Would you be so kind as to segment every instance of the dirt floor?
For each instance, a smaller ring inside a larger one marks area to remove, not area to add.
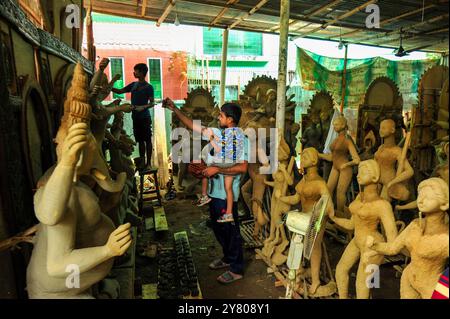
[[[267,266],[261,259],[256,259],[254,249],[244,249],[245,267],[244,278],[229,285],[220,284],[216,279],[223,271],[218,270],[214,271],[208,268],[209,263],[214,259],[221,256],[221,247],[216,241],[212,231],[208,226],[208,207],[199,208],[192,204],[193,198],[177,199],[163,202],[169,227],[169,230],[156,233],[154,230],[143,232],[138,238],[138,247],[149,242],[159,243],[160,247],[169,248],[174,246],[174,233],[181,231],[187,232],[203,298],[210,299],[242,299],[267,299],[284,297],[285,287],[275,287],[276,276],[267,273]],[[396,277],[396,272],[391,264],[381,265],[380,288],[372,290],[372,298],[379,299],[399,298],[399,285],[400,279]],[[158,283],[158,256],[154,258],[142,257],[137,254],[136,265],[136,276],[141,284]],[[334,238],[326,235],[325,238],[333,273],[345,246],[338,242]],[[355,295],[354,288],[356,266],[351,270],[349,292],[351,297]],[[144,215],[151,216],[151,208],[144,208]]]

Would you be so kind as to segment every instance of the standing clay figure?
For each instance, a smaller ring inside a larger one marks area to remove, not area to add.
[[[401,279],[400,292],[401,299],[430,299],[436,285],[449,257],[449,225],[444,221],[449,207],[449,200],[448,185],[442,179],[434,177],[421,182],[418,187],[418,196],[417,203],[421,214],[425,215],[425,218],[414,219],[405,229],[393,242],[387,243],[377,243],[371,236],[367,240],[367,247],[373,249],[365,255],[369,258],[377,253],[387,255],[397,255],[404,247],[409,251],[411,258],[410,264],[403,270]]]
[[[369,265],[380,265],[383,260],[383,256],[375,256],[365,260],[359,257],[367,250],[365,245],[368,237],[372,236],[377,243],[386,241],[378,231],[378,227],[380,223],[384,228],[388,242],[392,242],[397,235],[397,230],[394,217],[390,203],[382,198],[378,195],[377,184],[380,177],[380,168],[378,164],[375,160],[368,160],[360,163],[357,177],[359,185],[362,188],[360,193],[350,205],[349,208],[351,215],[351,219],[347,219],[335,217],[330,218],[338,225],[347,230],[354,230],[354,237],[347,246],[336,268],[336,279],[340,299],[348,299],[349,272],[355,263],[360,259],[356,279],[356,297],[359,299],[368,299],[370,291],[366,282],[367,277],[366,268]]]
[[[86,76],[80,63],[75,69],[72,85],[68,93],[67,100],[70,105],[63,116],[56,138],[58,163],[47,171],[38,183],[38,189],[34,196],[36,216],[40,222],[35,244],[27,271],[27,289],[30,298],[90,298],[89,288],[104,278],[112,268],[113,257],[123,255],[131,243],[130,224],[121,225],[115,231],[112,221],[101,212],[97,197],[92,189],[96,184],[108,192],[119,192],[123,189],[126,177],[125,173],[119,174],[115,182],[109,175],[108,168],[102,156],[95,139],[89,130],[88,125],[92,109],[88,103]],[[68,285],[68,275],[79,273],[79,288]]]
[[[333,122],[334,130],[338,133],[338,137],[333,141],[330,147],[332,154],[319,154],[319,158],[329,161],[333,163],[332,169],[328,179],[327,185],[332,195],[336,189],[336,201],[337,211],[335,215],[342,216],[346,202],[346,193],[352,179],[352,166],[359,164],[360,160],[355,146],[351,137],[347,137],[347,122],[344,116],[339,116]],[[352,161],[348,160],[351,155]]]
[[[293,169],[295,158],[291,157],[288,165],[288,162],[290,151],[289,147],[282,138],[278,154],[278,158],[280,162],[277,170],[273,175],[273,182],[265,180],[264,183],[273,188],[271,202],[271,206],[270,233],[269,237],[265,240],[262,252],[267,258],[271,259],[274,264],[278,266],[286,262],[287,258],[283,253],[289,245],[289,241],[286,236],[284,226],[282,219],[283,214],[289,211],[290,207],[287,203],[280,201],[280,197],[285,196],[289,185],[290,187],[293,183]]]
[[[401,200],[407,200],[409,196],[409,190],[401,183],[406,181],[414,175],[413,169],[406,158],[406,154],[407,144],[404,152],[395,142],[395,122],[390,119],[381,121],[379,134],[383,140],[383,144],[378,149],[374,157],[378,163],[381,171],[380,184],[382,184],[381,197],[391,202],[391,197]]]
[[[328,188],[324,180],[319,175],[317,166],[319,161],[318,152],[313,148],[307,148],[302,152],[301,159],[302,157],[301,169],[302,171],[306,170],[306,173],[301,181],[297,185],[295,188],[296,194],[291,196],[283,196],[279,198],[280,201],[289,205],[295,205],[301,202],[301,211],[306,213],[312,211],[315,203],[324,195],[330,196]],[[320,290],[320,270],[322,255],[322,245],[321,245],[325,227],[322,228],[316,240],[311,257],[311,271],[312,283],[308,294],[313,295]],[[327,212],[328,216],[334,215],[334,209],[330,200],[328,203]],[[322,225],[326,225],[327,220],[324,220]],[[321,292],[321,294],[328,295],[324,292]]]

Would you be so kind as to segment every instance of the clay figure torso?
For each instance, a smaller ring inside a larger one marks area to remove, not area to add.
[[[356,245],[361,251],[365,250],[365,245],[367,236],[370,235],[375,238],[375,242],[385,242],[384,238],[378,231],[378,226],[380,222],[380,217],[378,209],[384,205],[389,205],[389,203],[382,199],[378,199],[371,202],[362,203],[361,199],[359,194],[356,199],[350,204],[349,208],[350,212],[353,217],[355,226],[354,231],[354,240]]]
[[[448,251],[449,231],[448,224],[442,224],[440,228],[436,233],[430,234],[424,234],[419,224],[419,220],[415,219],[408,227],[408,236],[405,240],[405,245],[411,256],[411,263],[407,266],[403,272],[403,276],[406,276],[412,288],[420,293],[422,299],[427,299],[431,298],[435,285],[444,269],[448,258]]]
[[[55,298],[62,297],[66,298],[72,296],[78,298],[81,293],[106,276],[112,267],[114,259],[110,259],[98,265],[85,273],[80,274],[80,288],[68,288],[66,285],[66,277],[58,278],[49,275],[41,269],[46,269],[47,259],[47,246],[49,237],[56,240],[62,231],[54,228],[66,229],[69,234],[74,228],[77,232],[73,234],[76,240],[74,249],[84,248],[104,245],[108,241],[108,237],[114,229],[114,225],[108,217],[101,213],[98,202],[98,198],[88,186],[79,181],[73,186],[66,214],[62,221],[57,225],[49,227],[40,223],[35,245],[27,271],[27,280],[28,284],[27,288],[30,298]],[[35,196],[39,196],[39,192],[43,192],[44,185],[38,192]],[[76,227],[72,226],[76,223]]]
[[[375,160],[379,163],[381,169],[380,172],[380,184],[386,185],[395,178],[396,174],[396,164],[400,156],[402,151],[400,147],[396,146],[390,147],[386,147],[385,145],[381,145],[378,149],[374,156]]]
[[[344,134],[340,134],[332,143],[330,146],[333,156],[333,167],[339,171],[341,166],[349,161],[349,156],[350,156],[347,144],[347,138]]]

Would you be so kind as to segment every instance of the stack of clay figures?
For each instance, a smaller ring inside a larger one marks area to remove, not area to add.
[[[410,262],[402,272],[400,294],[401,298],[431,298],[439,278],[445,267],[449,256],[448,199],[448,137],[444,142],[445,161],[436,168],[433,177],[421,181],[417,188],[417,200],[405,205],[394,206],[395,210],[416,207],[419,212],[419,218],[415,219],[406,226],[404,222],[396,220],[392,204],[410,200],[412,195],[405,183],[411,183],[414,172],[406,156],[411,135],[406,134],[403,147],[399,147],[395,142],[396,126],[393,120],[385,119],[380,124],[379,133],[383,142],[374,155],[373,159],[361,161],[352,139],[347,133],[347,120],[342,116],[337,116],[332,123],[337,136],[330,145],[331,154],[320,154],[314,147],[305,148],[301,154],[301,165],[302,179],[297,185],[293,185],[292,161],[284,141],[280,141],[278,170],[273,174],[273,181],[265,180],[265,184],[272,187],[270,233],[261,252],[270,264],[278,266],[286,263],[288,243],[282,218],[294,205],[300,205],[300,212],[308,213],[312,211],[315,203],[324,195],[335,200],[326,208],[328,225],[324,224],[317,237],[310,260],[310,268],[297,271],[300,276],[310,277],[309,296],[322,297],[332,295],[336,287],[340,298],[349,298],[349,274],[353,266],[357,264],[356,282],[356,297],[363,299],[370,297],[370,286],[367,282],[374,271],[365,272],[384,263],[384,256],[402,254],[410,258]],[[322,240],[326,227],[348,234],[346,247],[335,269],[336,283],[321,283],[321,277]],[[332,168],[327,182],[320,176],[318,167],[320,159],[332,162]],[[357,196],[347,205],[347,192],[355,172],[359,190]],[[287,188],[292,185],[295,189],[295,194],[289,194]],[[300,291],[303,287],[299,284],[296,289]]]

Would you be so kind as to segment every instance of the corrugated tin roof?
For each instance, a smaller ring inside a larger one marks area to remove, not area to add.
[[[404,40],[403,45],[406,50],[421,48],[427,51],[440,52],[448,52],[448,18],[449,11],[448,0],[378,0],[364,1],[350,0],[291,0],[290,20],[291,18],[290,37],[301,36],[311,38],[339,41],[341,33],[344,41],[352,43],[398,48],[401,28]],[[173,24],[176,14],[181,24],[208,26],[226,8],[224,14],[216,20],[215,27],[226,28],[233,24],[256,6],[262,0],[243,0],[237,1],[225,0],[93,0],[93,11],[131,18],[136,18],[152,21],[158,21],[167,9],[168,14],[164,22]],[[251,31],[275,33],[279,31],[280,0],[270,0],[234,27],[237,29]],[[380,10],[380,19],[382,23],[379,29],[368,29],[365,22],[368,15],[365,11],[365,4],[376,3]],[[173,8],[169,3],[174,3]]]

